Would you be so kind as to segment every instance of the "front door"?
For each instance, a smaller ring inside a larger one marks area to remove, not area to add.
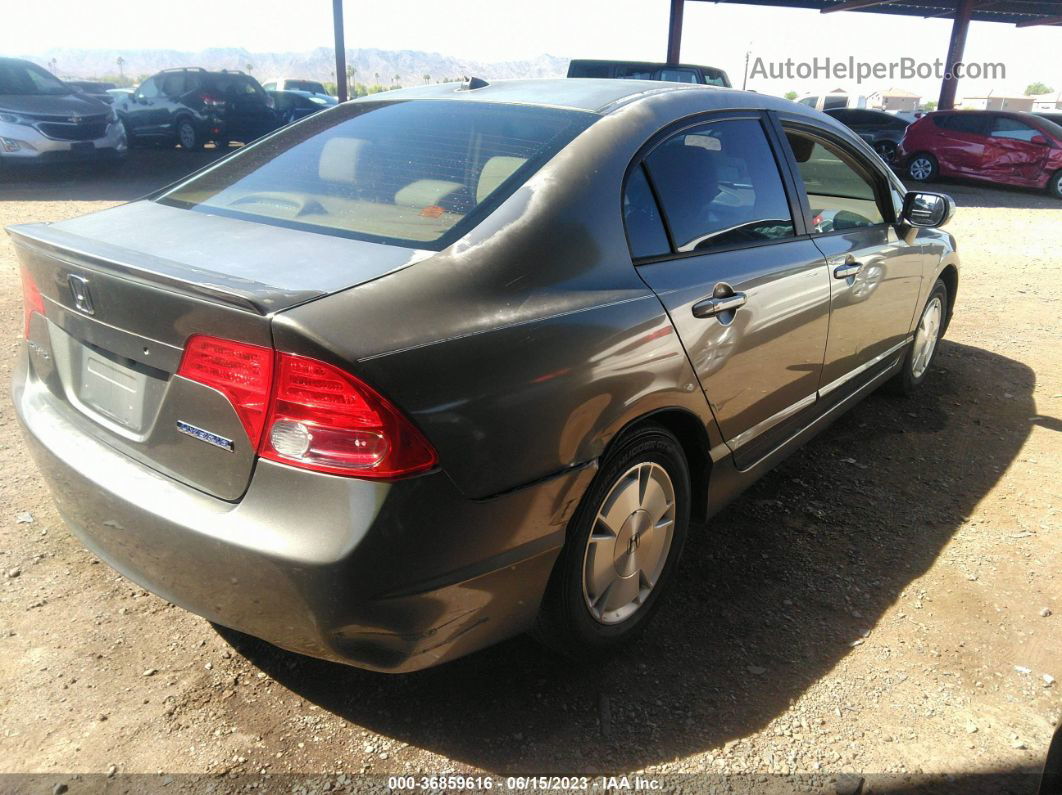
[[[752,114],[702,122],[675,133],[655,146],[629,176],[625,204],[628,233],[640,275],[657,294],[670,315],[725,438],[739,466],[751,465],[786,437],[799,417],[815,403],[827,339],[830,281],[823,256],[794,220],[795,192],[790,181],[788,192],[768,137],[765,118]]]
[[[908,338],[922,280],[924,254],[920,243],[908,243],[897,234],[890,185],[875,163],[848,144],[824,131],[796,123],[783,122],[794,169],[806,196],[810,235],[828,262],[831,299],[830,327],[821,377],[820,397],[850,382],[853,387],[861,382],[854,377],[864,374],[868,378],[891,363]]]
[[[984,175],[1003,182],[1031,182],[1038,183],[1050,148],[1043,133],[1016,118],[1001,115],[994,118],[989,135],[990,142],[986,147],[986,154],[983,166]]]

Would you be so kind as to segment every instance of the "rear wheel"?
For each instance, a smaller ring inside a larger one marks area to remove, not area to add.
[[[548,644],[572,656],[585,657],[613,649],[633,639],[644,629],[670,582],[686,537],[690,508],[689,470],[681,446],[672,434],[660,426],[646,425],[627,436],[608,456],[572,518],[565,543],[544,598],[536,634]]]
[[[937,177],[939,173],[939,166],[937,160],[933,155],[926,153],[917,153],[909,159],[907,169],[908,175],[914,180],[920,182],[927,182],[931,181]]]
[[[198,132],[190,119],[184,118],[178,122],[177,129],[177,139],[182,148],[189,151],[201,149],[204,145],[204,141]]]
[[[874,144],[874,149],[885,162],[890,164],[895,161],[897,154],[897,143],[887,140],[883,140]]]
[[[888,389],[895,394],[910,395],[925,379],[943,333],[948,313],[949,298],[946,286],[942,280],[938,279],[924,307],[915,331],[914,341],[908,347],[900,372],[889,381]]]
[[[1047,187],[1049,194],[1056,198],[1062,199],[1062,170],[1059,170],[1052,175],[1048,183]]]

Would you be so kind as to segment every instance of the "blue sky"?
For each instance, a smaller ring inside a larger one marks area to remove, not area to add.
[[[485,61],[531,58],[542,53],[573,57],[616,57],[661,60],[666,48],[668,0],[461,0],[448,3],[402,0],[369,3],[347,0],[347,47],[425,50]],[[309,0],[294,4],[243,0],[188,0],[131,4],[126,0],[39,0],[8,4],[0,28],[0,54],[40,54],[50,47],[199,49],[206,47],[243,47],[251,51],[302,51],[331,44],[331,1]],[[923,60],[944,58],[951,22],[858,13],[823,15],[810,11],[687,2],[682,60],[721,66],[740,84],[746,50],[770,60],[855,57],[869,62],[894,60],[905,56]],[[973,23],[966,60],[1001,62],[1008,68],[1006,81],[965,81],[958,95],[1020,93],[1028,83],[1038,79],[1062,91],[1062,27],[1017,30],[1011,25]],[[750,81],[749,88],[771,93],[827,90],[839,86],[856,89],[854,81],[829,80],[795,81]],[[897,84],[935,98],[939,86],[935,80],[865,82],[860,93]]]

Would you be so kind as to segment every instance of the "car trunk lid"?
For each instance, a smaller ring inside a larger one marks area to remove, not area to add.
[[[86,431],[148,466],[222,499],[238,500],[249,482],[257,453],[235,409],[222,392],[177,374],[188,337],[201,334],[272,348],[271,319],[275,313],[378,277],[422,259],[426,252],[280,228],[143,202],[52,225],[36,224],[9,227],[21,263],[42,296],[46,316],[31,316],[28,339],[34,372]]]

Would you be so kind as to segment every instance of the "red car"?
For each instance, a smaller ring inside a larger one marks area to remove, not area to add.
[[[939,177],[962,177],[1015,186],[1045,189],[1056,198],[1062,198],[1062,127],[1042,117],[1022,112],[973,111],[941,111],[927,114],[908,127],[899,147],[899,162],[903,163],[907,176],[918,182],[929,182]]]

